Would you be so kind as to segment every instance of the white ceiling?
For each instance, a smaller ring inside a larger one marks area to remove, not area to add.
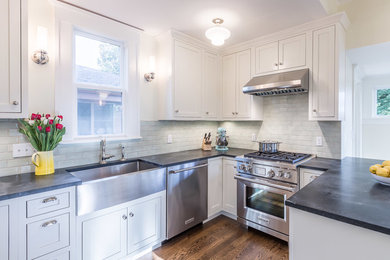
[[[390,75],[390,42],[378,44],[349,50],[348,55],[352,63],[358,65],[362,72],[364,77],[365,76],[386,75]]]
[[[144,29],[146,33],[153,35],[157,35],[172,28],[190,35],[206,42],[207,40],[204,35],[205,30],[212,26],[211,19],[219,17],[225,20],[224,26],[231,30],[232,34],[231,38],[225,42],[227,46],[244,41],[300,24],[325,16],[326,12],[319,0],[113,0],[109,1],[103,0],[66,0],[69,2],[91,10],[114,18]]]

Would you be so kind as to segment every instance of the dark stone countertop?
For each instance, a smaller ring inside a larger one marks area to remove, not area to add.
[[[78,169],[85,169],[98,167],[102,166],[97,163],[95,164],[91,164],[61,169],[56,169],[55,174],[44,176],[37,176],[33,173],[27,173],[23,174],[0,177],[0,201],[4,200],[38,193],[81,184],[81,180],[75,177],[67,171]],[[161,167],[165,167],[185,162],[211,158],[221,156],[226,156],[233,157],[254,151],[252,150],[233,148],[229,148],[229,150],[225,152],[219,152],[214,149],[211,151],[203,151],[199,149],[149,156],[128,159],[123,162],[117,160],[108,162],[105,166],[132,161],[138,159],[149,162]]]
[[[333,219],[390,235],[390,186],[383,185],[375,181],[369,173],[369,167],[374,164],[383,162],[378,160],[348,157],[341,160],[337,160],[318,158],[309,161],[299,166],[315,169],[327,171],[296,193],[286,201],[286,205],[292,207]]]
[[[69,173],[64,169],[58,169],[54,174],[43,176],[37,176],[33,173],[28,173],[8,176],[0,177],[0,200],[4,200],[28,195],[63,188],[67,187],[74,186],[81,183],[80,180]]]
[[[229,150],[225,152],[221,152],[214,149],[210,151],[204,151],[200,149],[188,150],[186,151],[169,153],[156,155],[141,157],[139,159],[164,167],[175,165],[182,163],[198,160],[207,159],[216,157],[221,156],[234,157],[255,151],[253,150],[244,149],[236,148],[229,148]]]

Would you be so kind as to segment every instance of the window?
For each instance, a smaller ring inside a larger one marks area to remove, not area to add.
[[[375,100],[376,104],[376,116],[390,116],[390,88],[385,88],[387,89],[376,89],[376,96]]]
[[[77,136],[84,136],[119,135],[123,134],[123,112],[125,89],[123,82],[123,59],[124,51],[121,43],[101,37],[78,31],[74,31],[74,82],[77,88]]]

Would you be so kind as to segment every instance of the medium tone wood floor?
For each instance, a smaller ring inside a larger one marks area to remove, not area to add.
[[[235,221],[224,216],[220,216],[205,224],[196,227],[166,242],[159,248],[141,258],[143,260],[163,260],[183,259],[187,260],[204,259],[218,259],[229,260],[233,259],[264,260],[288,260],[288,245],[286,242],[279,240],[261,232],[251,229],[247,229],[243,227]]]

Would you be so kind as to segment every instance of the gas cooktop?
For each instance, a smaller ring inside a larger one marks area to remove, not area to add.
[[[311,154],[296,153],[279,151],[280,152],[274,153],[255,152],[246,154],[243,156],[245,157],[262,160],[280,161],[289,163],[294,164],[307,158],[311,156]]]

